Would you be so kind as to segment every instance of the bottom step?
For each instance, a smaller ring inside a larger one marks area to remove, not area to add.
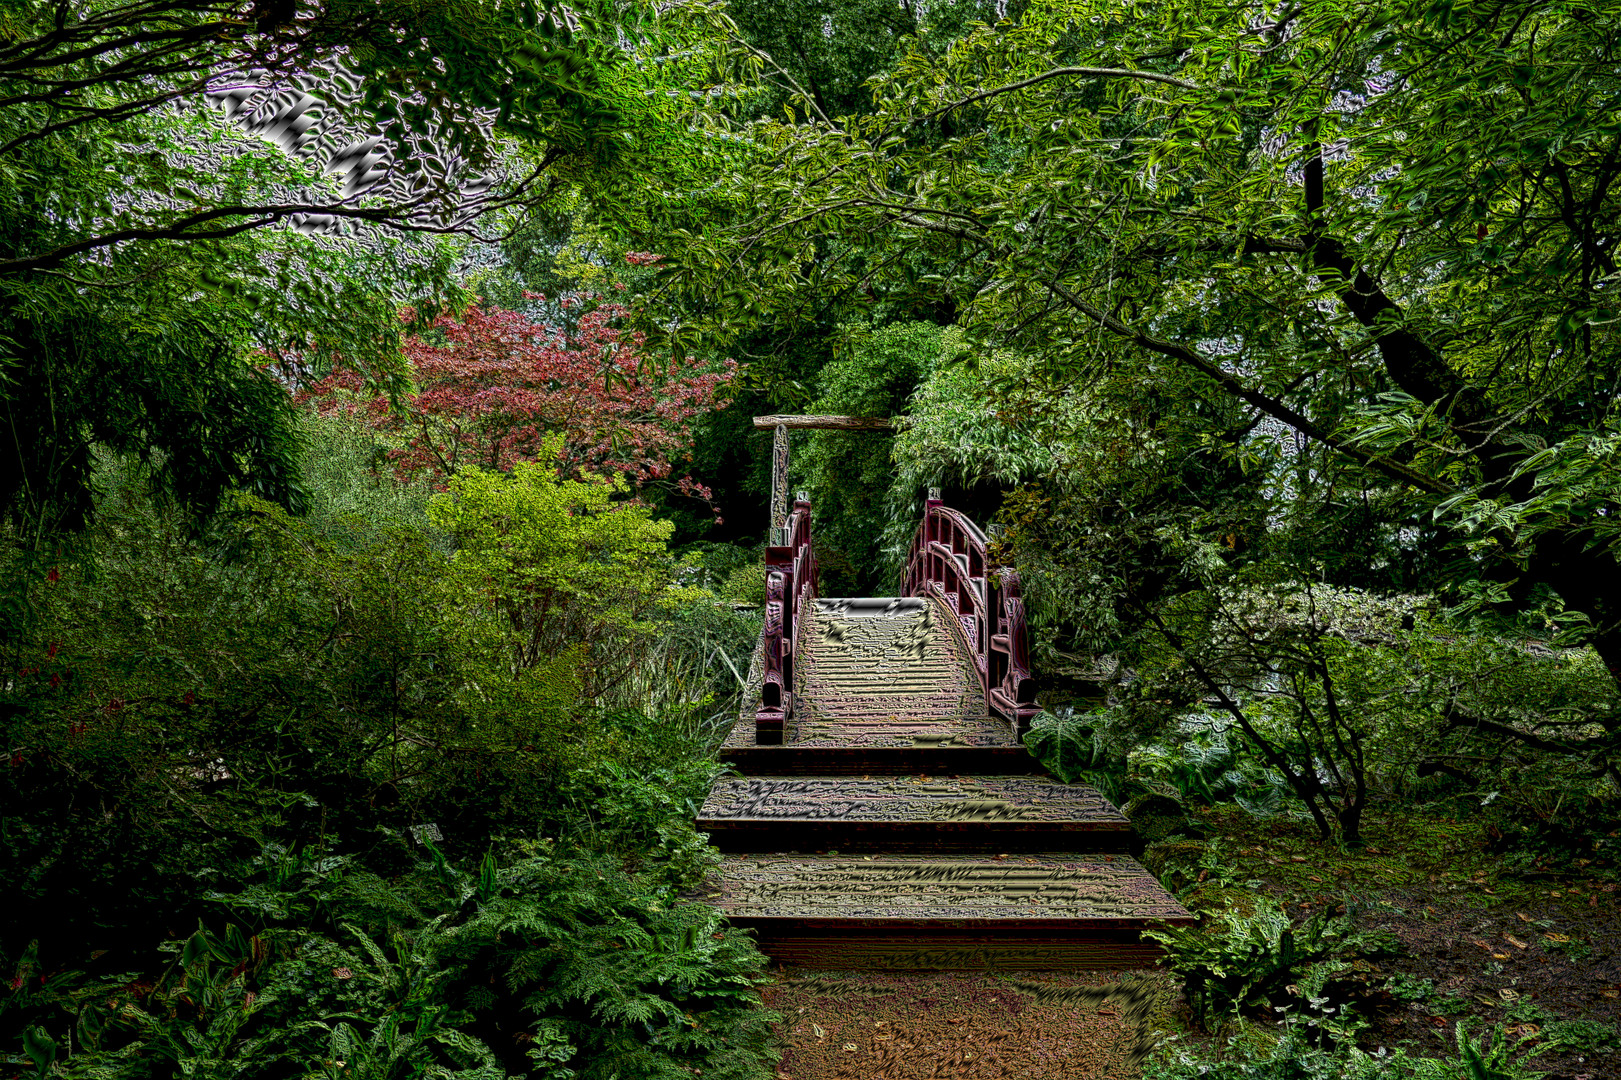
[[[995,937],[941,934],[898,937],[884,932],[854,933],[845,929],[833,935],[814,936],[759,932],[756,939],[760,949],[780,965],[815,970],[871,970],[926,971],[934,970],[1067,971],[1153,968],[1163,953],[1157,942],[1140,940],[1137,931],[1123,931],[1111,936],[1096,935],[1082,941],[1048,937]]]
[[[1122,855],[1042,854],[907,856],[799,856],[729,855],[718,868],[707,897],[737,926],[755,929],[764,952],[783,962],[839,968],[869,966],[925,968],[962,967],[1059,968],[1144,966],[1159,957],[1158,945],[1140,940],[1140,930],[1159,925],[1193,925],[1194,919],[1137,861]]]

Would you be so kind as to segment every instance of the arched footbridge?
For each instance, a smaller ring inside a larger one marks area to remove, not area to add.
[[[735,924],[756,929],[762,949],[782,963],[815,967],[1072,969],[1146,966],[1160,953],[1139,931],[1164,922],[1189,926],[1194,920],[1133,857],[1141,850],[1128,820],[1095,789],[1051,779],[1020,743],[1036,707],[1018,574],[991,564],[986,533],[931,492],[912,543],[900,597],[819,596],[810,502],[802,495],[788,508],[780,498],[766,558],[767,610],[742,713],[720,755],[738,774],[715,783],[697,823],[726,855],[708,891]]]

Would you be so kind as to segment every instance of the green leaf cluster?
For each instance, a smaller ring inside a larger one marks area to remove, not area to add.
[[[349,858],[270,848],[235,869],[238,886],[210,894],[211,910],[194,933],[159,946],[171,959],[156,976],[59,971],[47,987],[25,984],[0,999],[0,1022],[41,1076],[93,1079],[147,1076],[172,1070],[184,1075],[277,1076],[290,1071],[333,1078],[418,1076],[483,1080],[535,1074],[552,1080],[705,1074],[742,1079],[764,1076],[769,1016],[757,1007],[764,957],[713,912],[624,874],[610,859],[533,842],[462,871],[428,843],[402,872],[383,879]]]
[[[639,651],[656,630],[652,616],[698,597],[699,591],[673,584],[674,563],[665,546],[673,526],[653,518],[649,508],[622,499],[629,489],[622,479],[563,480],[545,462],[557,457],[561,438],[553,438],[537,462],[519,462],[510,475],[468,468],[450,480],[448,492],[429,503],[430,521],[455,539],[457,550],[451,568],[456,584],[500,612],[509,631],[513,671],[524,671],[552,657],[576,651],[582,660],[582,694],[591,701],[612,690],[634,667]]]

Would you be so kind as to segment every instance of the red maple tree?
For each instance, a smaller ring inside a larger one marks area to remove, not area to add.
[[[361,415],[375,429],[397,435],[404,443],[387,454],[402,480],[427,475],[438,490],[458,467],[471,464],[506,472],[518,461],[536,459],[545,436],[563,432],[565,445],[557,465],[563,474],[622,473],[634,486],[668,478],[690,447],[690,419],[715,405],[717,392],[730,379],[736,363],[724,360],[721,371],[694,362],[666,364],[655,377],[642,373],[642,335],[622,331],[615,322],[628,313],[624,306],[604,301],[581,316],[573,333],[533,322],[515,311],[470,307],[462,319],[444,314],[432,324],[444,334],[445,345],[430,345],[418,337],[408,338],[403,350],[414,368],[416,392],[405,399],[403,413],[391,410],[386,397],[368,397],[362,375],[344,367],[299,393],[322,414]],[[684,493],[709,500],[710,490],[685,475],[672,485]]]

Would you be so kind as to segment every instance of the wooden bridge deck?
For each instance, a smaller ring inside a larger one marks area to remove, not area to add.
[[[796,673],[796,712],[787,723],[782,745],[756,745],[750,723],[739,723],[721,748],[721,759],[748,775],[1033,773],[1040,771],[1005,721],[989,716],[966,646],[936,603],[919,598],[819,599],[803,630],[803,650]]]
[[[756,745],[752,723],[739,723],[722,749],[722,759],[744,775],[716,782],[696,821],[728,855],[709,883],[709,896],[737,925],[755,928],[763,949],[780,962],[831,968],[1098,968],[1147,966],[1160,952],[1138,932],[1151,924],[1191,924],[1192,918],[1133,857],[1141,848],[1128,820],[1095,789],[1047,779],[1006,722],[990,716],[966,640],[954,617],[935,599],[818,600],[802,628],[795,672],[795,709],[779,746]]]

